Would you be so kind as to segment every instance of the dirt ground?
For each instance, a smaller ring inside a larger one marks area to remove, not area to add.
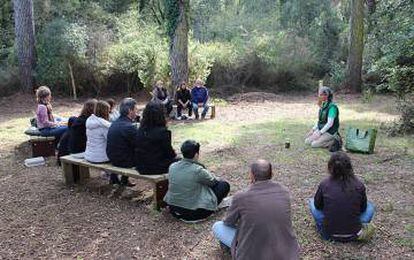
[[[186,224],[174,219],[165,211],[157,212],[151,209],[148,184],[138,182],[137,186],[117,196],[112,194],[112,187],[95,172],[87,186],[69,188],[64,185],[61,171],[53,158],[48,158],[46,167],[26,168],[21,162],[31,155],[23,132],[35,106],[31,97],[23,95],[13,96],[14,103],[1,98],[0,105],[3,109],[0,118],[0,259],[187,259],[229,259],[229,255],[222,252],[211,232],[211,225],[225,216],[225,210],[219,212],[201,224]],[[290,189],[292,200],[292,217],[295,230],[301,249],[301,259],[414,259],[414,162],[412,138],[385,140],[383,146],[379,146],[374,155],[361,155],[351,154],[356,174],[363,179],[367,187],[368,198],[376,204],[377,211],[373,221],[377,228],[376,236],[367,244],[351,243],[343,244],[322,241],[316,233],[313,221],[306,206],[306,199],[313,195],[320,180],[326,175],[327,151],[302,150],[300,137],[295,136],[290,150],[284,149],[281,144],[267,139],[265,123],[278,119],[282,122],[297,121],[305,125],[316,115],[313,97],[272,96],[268,101],[260,95],[256,100],[254,96],[235,96],[229,103],[217,106],[217,119],[204,122],[206,128],[210,123],[229,127],[233,124],[250,124],[257,121],[257,135],[252,132],[237,142],[219,145],[214,142],[205,144],[202,156],[208,167],[232,184],[232,194],[247,187],[247,162],[260,157],[270,160],[276,165],[274,179],[282,183]],[[364,108],[374,122],[396,118],[387,97],[383,97],[376,101],[378,105],[367,107],[355,96],[343,96],[339,103],[344,105],[344,119],[367,121],[364,117],[358,118],[359,111]],[[81,107],[80,103],[58,98],[54,106],[57,113],[65,115],[77,113]],[[173,131],[181,126],[174,124]],[[183,140],[173,140],[177,144]],[[405,147],[399,145],[403,140]]]

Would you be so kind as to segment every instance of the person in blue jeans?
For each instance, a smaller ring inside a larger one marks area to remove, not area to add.
[[[55,137],[55,144],[58,144],[61,136],[65,133],[68,128],[60,119],[54,117],[52,110],[52,106],[51,102],[52,98],[51,90],[46,86],[40,86],[36,91],[36,98],[38,103],[36,112],[37,126],[42,136],[47,136],[45,137],[51,136]]]
[[[309,208],[315,220],[317,229],[324,239],[345,242],[356,240],[364,240],[369,239],[373,232],[373,226],[369,224],[374,216],[375,208],[373,204],[367,201],[366,190],[364,184],[355,176],[350,159],[346,153],[342,152],[337,152],[332,154],[328,164],[328,168],[329,176],[320,183],[317,191],[313,199],[309,199]]]
[[[203,107],[203,112],[202,110],[201,118],[204,119],[207,113],[209,108],[207,102],[209,98],[209,96],[207,88],[203,85],[203,81],[201,79],[197,79],[194,86],[191,91],[191,100],[194,113],[195,117],[195,119],[199,119],[199,113],[198,111],[199,107]]]

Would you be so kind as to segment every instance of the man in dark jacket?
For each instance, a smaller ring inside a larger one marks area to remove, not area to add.
[[[124,98],[120,105],[120,116],[116,121],[112,123],[108,131],[107,140],[107,147],[106,151],[109,159],[114,166],[127,168],[131,168],[135,166],[134,159],[134,154],[137,136],[138,136],[138,128],[133,124],[137,117],[138,112],[137,103],[133,98]],[[117,174],[111,174],[111,183],[129,186],[134,186],[134,184],[128,182],[128,177],[122,176],[120,183]]]
[[[281,184],[271,181],[272,173],[272,168],[270,163],[264,160],[259,160],[251,165],[250,173],[251,185],[247,191],[238,193],[234,196],[226,217],[223,221],[216,222],[213,227],[213,231],[216,238],[223,244],[231,248],[232,255],[233,259],[299,259],[299,247],[292,228],[289,191]]]
[[[209,97],[207,88],[203,85],[203,83],[201,79],[197,79],[195,83],[195,85],[191,91],[192,103],[193,108],[196,120],[200,117],[198,111],[199,107],[203,107],[203,110],[201,115],[202,119],[204,119],[208,111],[208,106],[207,102]]]

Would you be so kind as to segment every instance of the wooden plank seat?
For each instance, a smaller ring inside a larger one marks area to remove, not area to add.
[[[210,119],[214,119],[216,114],[216,112],[215,105],[212,104],[208,104],[209,109],[210,113]],[[173,115],[177,115],[177,105],[173,105]],[[182,112],[186,113],[184,112],[188,110],[186,110]]]
[[[165,203],[163,200],[163,198],[166,193],[168,189],[168,174],[152,175],[142,175],[133,168],[123,168],[114,166],[109,163],[96,164],[89,162],[82,158],[81,159],[82,155],[78,154],[72,154],[60,158],[62,165],[64,180],[67,185],[79,184],[83,184],[89,179],[90,175],[89,170],[90,168],[107,171],[108,172],[122,175],[137,179],[141,179],[153,183],[153,203],[156,209],[158,210],[163,207],[165,207]]]
[[[52,136],[48,137],[41,136],[41,134],[39,130],[35,127],[31,127],[26,130],[25,131],[24,133],[29,136],[29,142],[31,147],[32,153],[32,157],[45,156],[43,157],[51,156],[55,156],[55,137]]]

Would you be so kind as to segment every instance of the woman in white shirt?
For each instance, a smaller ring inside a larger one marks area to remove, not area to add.
[[[95,107],[94,112],[86,121],[86,132],[87,140],[85,154],[85,159],[93,163],[100,163],[109,162],[106,152],[107,140],[107,136],[108,130],[111,124],[108,120],[109,120],[109,116],[110,106],[107,102],[103,101],[98,101]]]

